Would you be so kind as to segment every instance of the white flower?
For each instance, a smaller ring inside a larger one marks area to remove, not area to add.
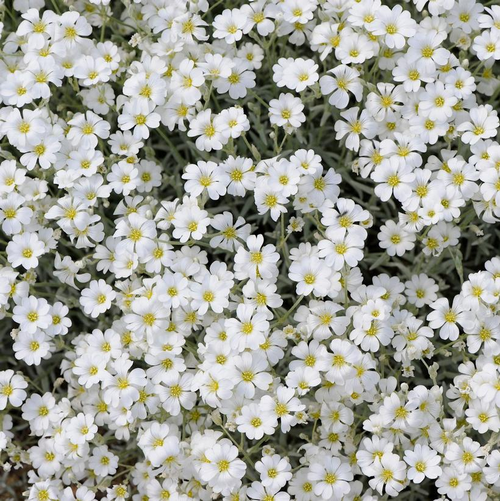
[[[491,105],[481,105],[470,110],[470,120],[463,123],[458,126],[457,130],[465,133],[460,137],[465,143],[473,145],[481,139],[483,139],[496,136],[496,129],[498,129],[500,125],[500,120],[499,122],[497,111],[492,109]]]
[[[231,492],[235,488],[242,484],[240,480],[244,475],[246,470],[246,464],[238,458],[238,450],[229,440],[224,439],[206,451],[205,455],[209,462],[202,465],[200,472],[201,478],[208,483],[215,491],[224,494]]]
[[[378,236],[381,248],[386,249],[386,252],[391,256],[397,255],[402,256],[407,251],[412,249],[416,238],[414,233],[407,231],[402,225],[389,220],[385,225],[381,226],[381,230]]]
[[[91,353],[86,353],[76,359],[73,371],[79,377],[78,380],[79,384],[89,389],[93,385],[97,384],[102,381],[105,377],[106,364],[107,360],[104,356],[98,353],[93,354]]]
[[[360,141],[359,136],[362,135],[369,139],[373,138],[375,135],[377,127],[374,121],[370,117],[366,110],[363,110],[358,119],[359,108],[355,107],[341,113],[341,115],[347,122],[337,121],[335,125],[336,139],[339,140],[348,135],[345,143],[347,148],[358,152]]]
[[[272,382],[272,376],[265,371],[268,369],[268,361],[257,352],[253,357],[251,353],[245,352],[234,359],[234,367],[232,380],[235,382],[235,393],[244,395],[247,398],[253,398],[257,387],[262,390],[267,390]]]
[[[295,412],[302,411],[305,407],[295,395],[295,390],[280,385],[276,391],[276,397],[274,399],[268,395],[263,396],[260,401],[260,407],[263,413],[264,418],[267,419],[280,419],[281,429],[285,434],[293,426],[297,423],[297,418],[291,413]]]
[[[115,407],[122,404],[125,408],[129,408],[140,396],[139,388],[143,388],[146,383],[146,376],[143,369],[135,368],[129,372],[133,364],[132,360],[122,357],[113,362],[112,367],[114,374],[107,373],[102,385],[105,389],[104,394],[104,400]]]
[[[359,78],[360,74],[356,69],[345,65],[340,65],[329,71],[333,76],[328,75],[322,76],[319,82],[322,94],[326,95],[330,94],[329,103],[339,109],[345,109],[349,102],[349,91],[355,96],[356,101],[360,101],[362,97],[362,84]]]
[[[274,245],[270,244],[263,246],[265,238],[261,235],[252,235],[246,240],[247,250],[243,247],[239,248],[235,256],[235,276],[238,280],[246,277],[253,278],[261,277],[265,279],[269,279],[275,274],[276,264],[279,260],[279,256]]]
[[[126,102],[123,108],[123,113],[117,118],[121,129],[126,131],[132,129],[134,137],[138,139],[147,139],[150,135],[150,128],[157,128],[160,123],[160,115],[153,111],[155,108],[155,104],[148,101],[140,101],[137,100]]]
[[[141,448],[148,459],[152,464],[157,466],[161,465],[166,458],[166,441],[168,440],[170,428],[167,424],[162,424],[155,422],[142,434],[138,442],[139,447]]]
[[[98,476],[104,477],[115,474],[117,470],[119,457],[109,451],[109,449],[104,445],[93,448],[92,455],[89,460],[89,465],[95,472]],[[76,495],[81,495],[80,490],[85,488],[81,486],[77,491]],[[83,501],[87,501],[85,497]]]
[[[110,136],[109,135],[110,125],[100,117],[91,111],[87,111],[85,115],[81,114],[75,115],[73,119],[68,122],[71,127],[68,133],[67,138],[75,145],[79,145],[85,149],[95,148],[98,143],[98,137],[104,139]]]
[[[81,294],[80,303],[84,309],[85,313],[95,318],[110,308],[113,300],[116,298],[116,293],[110,285],[106,284],[104,280],[100,279],[99,281],[94,280],[90,282],[89,287],[83,290]]]
[[[341,270],[345,264],[354,268],[363,257],[363,253],[361,250],[364,242],[355,235],[342,235],[340,232],[330,240],[322,240],[318,243],[319,255],[325,259],[325,263],[336,271]]]
[[[186,242],[190,238],[196,240],[200,240],[206,232],[210,221],[208,217],[208,212],[199,208],[198,205],[186,205],[176,213],[176,217],[173,221],[174,229],[173,234],[174,238],[178,239],[182,242]]]
[[[262,459],[255,464],[256,471],[260,473],[261,482],[264,487],[273,490],[282,488],[292,477],[291,466],[288,460],[276,454],[271,456],[263,456]]]
[[[20,407],[26,398],[27,394],[24,390],[29,386],[23,376],[14,373],[11,369],[0,372],[0,409],[5,409],[9,403],[14,407]]]
[[[26,269],[36,268],[39,262],[38,258],[45,253],[45,244],[41,241],[39,239],[36,233],[25,232],[25,233],[18,235],[14,235],[12,239],[7,246],[7,253],[9,261],[13,267],[21,266]]]
[[[479,470],[482,464],[482,457],[484,454],[479,443],[474,441],[471,438],[467,437],[463,439],[462,444],[452,443],[446,452],[445,457],[460,472],[470,473]]]
[[[402,49],[405,44],[405,39],[413,36],[416,32],[416,24],[408,11],[404,11],[400,5],[396,5],[392,10],[383,4],[375,13],[375,20],[370,24],[369,29],[374,35],[380,36],[384,36],[384,43],[390,48]]]
[[[444,469],[443,473],[436,482],[436,485],[440,494],[446,495],[453,499],[459,499],[464,497],[471,487],[471,479],[470,475],[458,471],[452,467],[448,467]]]
[[[228,332],[232,337],[232,344],[241,352],[247,348],[255,350],[266,341],[266,335],[269,328],[269,324],[264,313],[256,313],[254,306],[246,304],[240,304],[237,308],[236,313],[237,319],[227,319],[226,326]]]
[[[450,307],[449,302],[446,298],[439,298],[429,306],[435,311],[429,313],[427,318],[429,321],[429,326],[434,329],[440,328],[439,335],[444,339],[454,340],[458,338],[459,330],[457,323],[464,326],[467,324],[468,316],[463,310],[462,304],[463,302],[461,298],[457,296]]]
[[[437,478],[441,475],[442,470],[439,466],[440,458],[435,451],[425,445],[424,446],[417,444],[413,451],[406,451],[404,459],[406,463],[410,466],[407,473],[408,479],[416,483],[421,483],[426,477],[433,479]]]
[[[297,294],[302,295],[307,295],[312,293],[316,296],[325,296],[331,291],[332,282],[335,278],[335,276],[322,260],[315,257],[292,263],[289,270],[289,276],[291,280],[298,282],[297,287]]]
[[[98,428],[94,421],[93,416],[89,414],[79,413],[78,415],[70,419],[68,426],[67,431],[70,434],[72,443],[77,444],[82,444],[86,442],[91,441],[97,432]]]
[[[406,471],[406,464],[400,460],[398,455],[391,453],[383,455],[380,460],[374,463],[372,468],[374,478],[369,481],[369,485],[378,491],[381,496],[384,491],[391,496],[396,496],[404,487],[404,482]]]
[[[40,436],[59,420],[59,415],[55,399],[51,393],[48,392],[43,395],[33,394],[25,401],[22,407],[23,419],[29,422],[32,430],[35,434]]]
[[[467,422],[471,424],[472,428],[482,434],[485,433],[489,430],[496,432],[500,430],[500,420],[495,408],[489,403],[476,400],[472,402],[470,407],[465,411]]]
[[[227,141],[226,137],[223,133],[223,123],[216,115],[213,119],[210,108],[199,113],[190,121],[188,135],[190,137],[195,137],[199,136],[196,141],[196,147],[201,151],[220,150]]]
[[[272,68],[275,73],[274,78],[280,88],[285,86],[289,89],[297,92],[301,92],[308,87],[315,83],[319,78],[317,72],[318,66],[313,60],[300,58],[290,61],[283,58],[278,61],[278,67],[281,61],[282,71],[279,71],[280,78],[276,81],[277,70],[276,65]]]
[[[185,187],[186,192],[193,196],[199,196],[202,192],[206,191],[211,199],[216,200],[226,193],[226,187],[229,183],[229,179],[218,166],[215,162],[205,162],[201,161],[196,164],[191,164],[186,167],[186,171],[181,177],[187,180]]]
[[[259,440],[265,435],[272,435],[277,427],[277,420],[275,416],[270,415],[266,416],[262,416],[260,408],[257,404],[251,404],[243,407],[241,410],[241,415],[236,418],[236,423],[238,426],[238,431],[245,434],[250,440]]]
[[[405,293],[409,302],[420,308],[426,304],[434,302],[437,298],[436,292],[440,289],[439,288],[433,279],[424,274],[413,275],[410,281],[405,282],[406,289]]]
[[[40,329],[44,330],[48,328],[52,319],[49,313],[50,311],[50,306],[44,298],[37,299],[35,296],[30,296],[22,299],[20,304],[14,307],[13,314],[13,320],[19,324],[21,330],[29,334],[33,334]]]
[[[473,48],[477,53],[478,58],[481,60],[487,60],[491,58],[495,60],[500,59],[500,35],[497,30],[488,30],[490,31],[485,31],[474,39]]]
[[[336,457],[326,457],[324,463],[312,463],[309,469],[308,478],[313,484],[314,488],[314,494],[323,499],[341,498],[350,492],[351,488],[349,482],[354,478],[350,467],[347,463],[342,463],[340,459]]]
[[[225,9],[222,13],[216,16],[213,23],[215,30],[212,35],[216,38],[224,38],[227,44],[232,44],[240,40],[243,34],[243,30],[247,23],[246,17],[242,11],[238,9]]]
[[[269,115],[271,124],[284,127],[297,128],[305,121],[305,116],[303,112],[304,106],[299,98],[295,97],[291,94],[280,94],[279,98],[271,100],[269,104]]]

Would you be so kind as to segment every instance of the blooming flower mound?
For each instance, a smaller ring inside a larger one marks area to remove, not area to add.
[[[391,0],[137,0],[13,0],[0,5],[0,499],[20,501],[180,501],[220,499],[226,501],[374,501],[383,499],[485,501],[500,497],[500,256],[500,143],[500,6],[468,0],[410,0],[403,5]]]

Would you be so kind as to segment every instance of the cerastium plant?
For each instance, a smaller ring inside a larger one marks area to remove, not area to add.
[[[448,0],[300,0],[4,0],[0,14],[0,500],[43,501],[330,500],[334,501],[421,500],[487,501],[500,498],[500,148],[498,140],[500,93],[500,8],[498,1]]]

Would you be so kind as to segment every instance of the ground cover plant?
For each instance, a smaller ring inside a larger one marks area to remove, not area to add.
[[[373,0],[123,0],[4,0],[0,14],[0,501],[185,501],[189,500],[260,501],[500,500],[500,155],[498,110],[500,102],[500,7],[495,0],[415,0],[404,2]]]

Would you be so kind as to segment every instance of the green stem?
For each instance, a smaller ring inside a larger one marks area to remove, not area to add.
[[[175,158],[179,163],[180,164],[185,166],[186,162],[182,157],[170,139],[161,128],[161,126],[154,130],[162,137],[167,144],[171,150],[172,153]]]

